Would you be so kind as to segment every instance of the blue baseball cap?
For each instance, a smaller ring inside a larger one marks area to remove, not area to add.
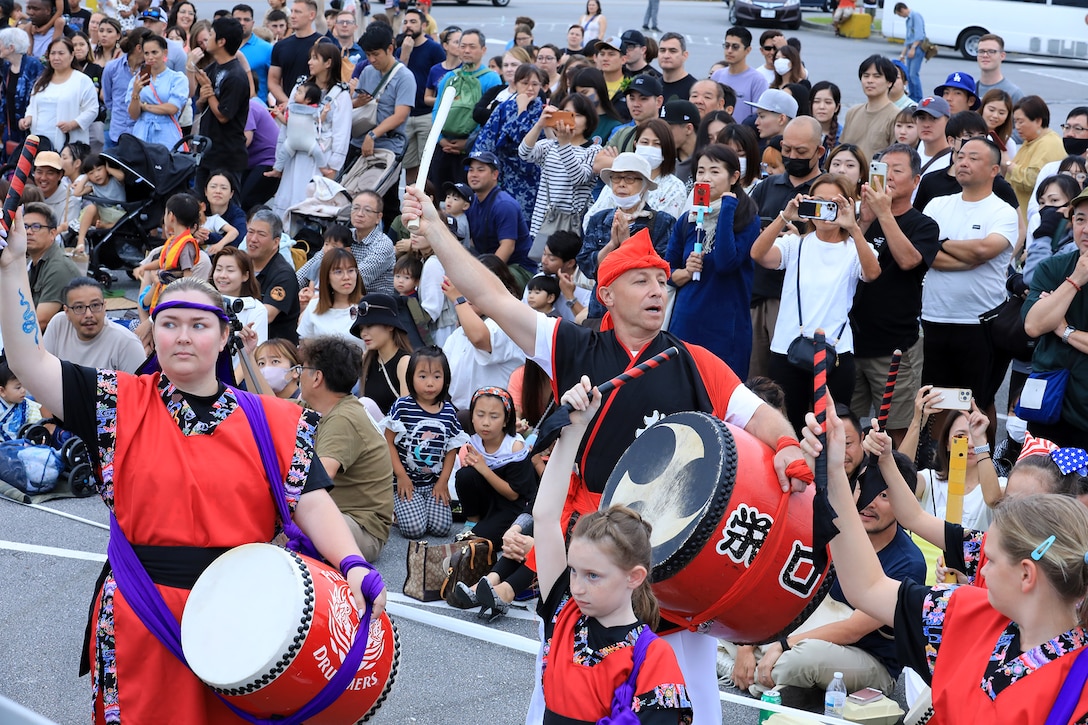
[[[970,74],[959,72],[954,72],[948,76],[944,84],[937,86],[934,90],[934,95],[939,96],[943,96],[944,91],[949,88],[960,89],[975,99],[970,110],[976,110],[980,106],[980,101],[977,95],[977,87],[974,79]]]
[[[466,167],[473,161],[477,161],[491,166],[497,170],[499,167],[499,161],[496,155],[489,151],[473,151],[466,159],[464,163]]]

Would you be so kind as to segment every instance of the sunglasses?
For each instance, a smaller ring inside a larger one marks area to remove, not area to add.
[[[353,321],[361,317],[365,317],[371,310],[382,310],[395,313],[396,312],[387,306],[374,304],[364,301],[352,306],[349,310],[350,317]]]

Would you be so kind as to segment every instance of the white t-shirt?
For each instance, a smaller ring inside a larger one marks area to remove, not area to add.
[[[436,255],[431,255],[424,261],[420,281],[417,288],[418,299],[423,310],[438,324],[432,333],[435,345],[442,346],[458,325],[456,314],[451,301],[446,298],[442,290],[442,286],[445,276],[444,267]]]
[[[998,234],[1007,240],[1007,247],[997,256],[970,270],[956,271],[944,271],[930,268],[924,279],[922,305],[922,319],[930,322],[960,324],[979,324],[978,316],[1002,303],[1006,298],[1005,286],[1007,269],[1018,232],[1018,212],[994,194],[976,202],[963,201],[962,193],[938,197],[928,203],[923,213],[939,223],[941,240],[983,239],[991,234]]]
[[[811,338],[819,327],[824,330],[828,341],[838,353],[853,352],[853,341],[850,325],[846,324],[858,281],[862,279],[862,267],[855,242],[849,238],[842,242],[829,243],[819,240],[813,232],[802,238],[795,235],[783,235],[773,243],[781,251],[782,259],[778,269],[785,269],[780,308],[770,348],[775,353],[786,354],[790,344],[802,331],[801,322],[798,317],[798,250],[800,245],[800,265],[805,271],[800,281],[801,307],[804,335]],[[875,258],[876,252],[866,244],[866,248]]]
[[[353,321],[350,308],[338,309],[330,309],[320,315],[316,313],[318,298],[314,297],[307,306],[300,317],[297,330],[300,339],[321,335],[333,335],[341,337],[365,350],[365,346],[361,340],[351,335],[350,331]]]
[[[525,355],[512,339],[504,332],[494,320],[488,318],[483,320],[490,333],[491,351],[487,352],[476,348],[468,339],[462,327],[457,328],[446,340],[442,346],[450,365],[451,375],[450,396],[454,407],[468,411],[473,393],[481,387],[489,386],[506,387],[512,372],[525,363]]]
[[[939,479],[933,469],[924,469],[918,473],[927,483],[920,504],[925,511],[932,514],[941,520],[945,520],[948,495],[948,481]],[[981,531],[987,530],[993,519],[993,509],[986,505],[980,484],[964,496],[962,524],[965,528]],[[999,476],[999,485],[1004,491],[1007,479]]]
[[[45,350],[63,360],[90,367],[118,370],[134,374],[146,358],[142,341],[127,328],[107,318],[102,330],[93,340],[87,341],[80,340],[75,328],[66,314],[57,314],[50,320],[41,342]]]

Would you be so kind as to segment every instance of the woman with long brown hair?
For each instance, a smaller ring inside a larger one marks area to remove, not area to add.
[[[412,349],[405,327],[398,314],[398,305],[395,298],[386,294],[370,294],[364,296],[358,306],[358,314],[351,328],[351,334],[359,338],[367,348],[363,358],[360,388],[362,396],[371,399],[383,413],[387,413],[396,399],[409,394],[406,379],[407,368]]]
[[[74,46],[66,37],[52,41],[48,46],[46,67],[34,85],[25,117],[19,121],[19,127],[43,138],[47,138],[55,149],[61,149],[69,140],[90,143],[89,129],[98,114],[99,108],[98,94],[91,79],[73,68]]]
[[[337,335],[356,341],[351,332],[357,310],[355,306],[362,298],[366,291],[354,257],[348,249],[334,248],[325,254],[320,270],[318,295],[311,300],[299,319],[298,332],[300,339],[323,334]]]

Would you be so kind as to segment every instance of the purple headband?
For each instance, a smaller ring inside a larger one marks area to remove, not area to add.
[[[217,306],[189,301],[180,300],[171,300],[159,303],[151,312],[150,316],[154,320],[158,313],[164,310],[175,308],[190,309],[208,312],[215,314],[219,319],[228,324],[230,323],[230,318],[223,309]]]

